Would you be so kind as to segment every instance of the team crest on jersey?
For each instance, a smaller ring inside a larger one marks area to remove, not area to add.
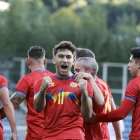
[[[77,83],[73,82],[71,82],[70,85],[70,87],[77,87]]]
[[[53,82],[48,86],[51,87],[55,86],[54,82]]]

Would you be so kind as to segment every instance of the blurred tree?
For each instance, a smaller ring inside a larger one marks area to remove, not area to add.
[[[114,28],[112,32],[113,37],[115,41],[114,43],[114,47],[115,45],[117,49],[116,50],[116,54],[115,52],[114,56],[116,59],[116,61],[122,62],[126,62],[128,61],[130,49],[133,47],[140,46],[139,41],[138,43],[136,39],[139,39],[140,32],[137,28],[137,20],[135,14],[129,14],[131,15],[126,14],[121,18],[123,19],[118,20],[116,23]],[[117,59],[117,57],[119,53],[119,57]]]
[[[59,8],[66,7],[70,6],[72,4],[78,0],[42,0],[45,4],[46,5],[49,7],[52,12],[53,12],[59,9]]]
[[[25,0],[11,0],[11,5],[9,11],[0,14],[2,20],[0,20],[0,28],[2,31],[0,34],[2,34],[2,36],[0,39],[0,46],[8,49],[4,49],[1,52],[2,55],[6,55],[4,54],[15,56],[13,55],[20,56],[25,56],[26,49],[27,50],[30,46],[31,45],[41,45],[49,48],[47,45],[51,42],[53,38],[49,31],[49,13],[46,6],[44,6],[42,2],[37,0],[23,1]],[[11,49],[12,47],[12,51],[10,51]]]
[[[68,8],[62,8],[51,16],[51,32],[55,37],[55,42],[58,43],[60,41],[65,40],[69,40],[73,42],[74,43],[78,42],[77,41],[75,36],[77,31],[77,28],[79,28],[80,20],[78,16],[74,13],[74,11]]]
[[[135,14],[136,16],[137,23],[138,22],[140,22],[140,2],[137,1],[136,3],[136,1],[134,2],[131,3],[131,2],[120,5],[110,5],[108,4],[103,7],[105,7],[108,14],[108,26],[109,28],[113,28],[114,24],[120,19],[122,19],[122,17],[126,14],[130,15],[131,14]]]
[[[106,11],[99,6],[99,5],[94,3],[94,4],[88,6],[79,12],[79,15],[81,19],[81,28],[77,30],[77,34],[76,39],[80,47],[85,47],[89,48],[94,51],[97,56],[96,58],[101,61],[104,60],[105,60],[103,52],[104,53],[106,53],[102,50],[106,50],[106,46],[104,46],[104,45],[107,40],[109,33],[107,27],[106,15]],[[102,55],[97,55],[100,54],[101,54],[102,51]]]
[[[120,62],[127,62],[129,53],[129,49],[134,46],[140,46],[140,33],[139,14],[138,3],[136,7],[136,5],[132,4],[128,6],[124,5],[116,6],[114,11],[112,5],[106,6],[100,5],[95,2],[93,4],[87,5],[83,7],[79,7],[73,10],[70,6],[66,8],[60,8],[56,11],[52,13],[49,9],[48,6],[44,5],[42,1],[36,0],[11,0],[11,5],[9,10],[4,12],[0,12],[0,38],[0,56],[16,56],[25,57],[26,52],[29,47],[33,45],[39,45],[43,47],[47,50],[47,57],[50,58],[52,57],[51,51],[53,46],[57,43],[63,40],[69,40],[73,42],[77,47],[85,47],[90,49],[94,51],[99,62],[105,61]],[[76,0],[68,1],[64,1],[67,2],[76,2]],[[56,7],[57,5],[58,1],[50,0],[56,2]],[[133,7],[129,11],[129,6]]]

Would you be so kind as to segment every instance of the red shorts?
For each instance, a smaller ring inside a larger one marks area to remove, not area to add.
[[[41,138],[31,136],[31,134],[27,133],[26,136],[25,140],[44,140]],[[0,138],[0,140],[1,140],[1,139]]]

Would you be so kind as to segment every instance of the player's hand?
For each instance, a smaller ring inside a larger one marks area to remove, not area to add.
[[[41,87],[42,92],[43,91],[47,88],[48,88],[51,83],[52,83],[52,79],[48,76],[44,77],[43,76]]]
[[[96,122],[96,115],[94,111],[92,114],[91,120],[92,122]]]
[[[17,138],[17,134],[16,133],[12,133],[11,140],[19,140]]]
[[[77,83],[80,79],[84,79],[89,80],[92,78],[92,75],[88,73],[83,72],[80,72],[76,73],[74,77],[76,78],[74,79]]]
[[[78,81],[78,85],[82,93],[86,93],[87,89],[87,80],[81,79]]]
[[[84,119],[87,123],[95,123],[96,121],[96,115],[93,111],[92,116],[89,120],[88,118],[88,120]]]
[[[123,138],[116,138],[116,140],[123,140]]]

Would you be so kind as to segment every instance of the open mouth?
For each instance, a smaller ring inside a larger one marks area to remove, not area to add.
[[[61,65],[61,71],[65,73],[66,72],[68,71],[68,66],[66,65]]]
[[[61,69],[65,71],[66,69],[67,71],[68,66],[64,65],[66,66],[62,65],[61,64]]]

